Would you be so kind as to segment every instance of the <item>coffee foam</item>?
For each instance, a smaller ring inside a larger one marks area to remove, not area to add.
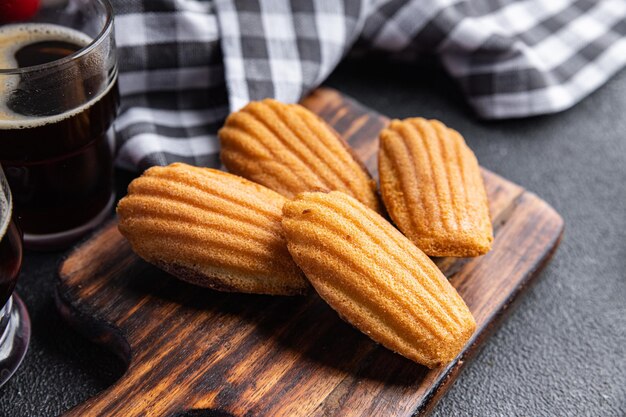
[[[82,32],[69,28],[52,24],[45,24],[30,23],[22,24],[7,25],[0,27],[0,69],[17,69],[18,67],[15,57],[15,53],[25,46],[33,43],[52,40],[70,42],[84,47],[91,42],[92,38]],[[20,81],[19,75],[0,74],[0,129],[17,129],[30,128],[58,122],[81,112],[108,92],[114,83],[110,83],[107,89],[88,102],[79,107],[58,115],[42,117],[25,116],[12,111],[7,104],[12,91],[16,89]]]

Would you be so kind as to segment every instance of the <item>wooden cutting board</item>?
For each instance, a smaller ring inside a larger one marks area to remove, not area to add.
[[[477,322],[477,331],[458,358],[446,367],[429,370],[379,346],[344,322],[315,293],[305,297],[276,297],[221,293],[181,283],[135,256],[113,221],[76,249],[60,267],[58,288],[58,305],[62,315],[93,340],[108,345],[128,363],[128,370],[112,387],[68,412],[67,416],[399,416],[423,415],[428,413],[456,379],[460,371],[510,309],[511,304],[522,294],[556,249],[563,229],[563,220],[550,206],[533,194],[487,170],[483,170],[495,229],[494,249],[485,256],[472,259],[443,258],[435,260],[467,303]],[[376,178],[377,133],[389,120],[330,89],[319,89],[303,101],[304,105],[325,119],[350,142]]]

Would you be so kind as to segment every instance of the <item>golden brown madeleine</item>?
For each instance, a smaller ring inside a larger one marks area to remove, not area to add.
[[[266,188],[234,175],[211,169],[194,167],[180,163],[175,163],[165,167],[152,167],[128,186],[128,195],[118,203],[119,230],[129,241],[134,251],[143,258],[185,281],[219,290],[253,293],[291,295],[304,292],[310,286],[288,253],[280,222],[284,197]]]
[[[431,260],[382,217],[353,198],[341,192],[304,193],[284,205],[282,223],[290,253],[321,297],[345,319],[374,340],[416,362],[432,367],[451,361],[468,341],[476,326],[472,315],[462,299]]]
[[[380,205],[376,190],[376,184],[345,142],[335,131],[317,116],[302,106],[295,104],[285,104],[269,98],[262,101],[251,102],[238,112],[232,113],[219,133],[221,145],[221,160],[228,170],[272,189],[289,198],[306,191],[324,191],[339,190],[351,195],[376,211],[380,211]]]
[[[486,193],[478,163],[475,156],[459,133],[436,120],[427,120],[419,117],[402,120],[394,120],[380,133],[379,171],[382,197],[390,216],[401,231],[429,256],[477,256],[487,253],[491,247],[493,235]]]

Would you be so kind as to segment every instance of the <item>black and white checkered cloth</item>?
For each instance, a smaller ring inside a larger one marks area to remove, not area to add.
[[[568,108],[600,86],[626,64],[626,0],[213,0],[112,0],[116,13],[116,33],[119,55],[122,112],[116,124],[119,166],[136,170],[177,161],[207,166],[219,166],[217,131],[226,115],[251,100],[272,97],[288,102],[295,102],[323,81],[355,43],[360,50],[376,50],[414,59],[426,54],[438,57],[444,67],[459,83],[476,112],[484,118],[508,118],[550,113]]]

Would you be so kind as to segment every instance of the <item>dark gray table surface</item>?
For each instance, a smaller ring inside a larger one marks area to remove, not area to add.
[[[474,150],[482,165],[534,192],[551,204],[565,218],[566,230],[560,248],[535,285],[463,373],[435,410],[434,416],[626,416],[626,71],[622,71],[607,84],[572,109],[556,115],[498,122],[483,122],[474,117],[453,82],[437,70],[411,67],[404,64],[377,64],[373,62],[353,61],[341,65],[326,83],[391,117],[421,116],[439,119],[460,131]],[[30,311],[33,328],[31,347],[17,374],[0,391],[0,416],[50,416],[59,414],[104,389],[123,373],[124,365],[105,350],[88,342],[61,321],[55,309],[53,298],[56,269],[65,252],[43,254],[27,252],[18,288]],[[120,188],[124,187],[128,174],[118,173]]]

